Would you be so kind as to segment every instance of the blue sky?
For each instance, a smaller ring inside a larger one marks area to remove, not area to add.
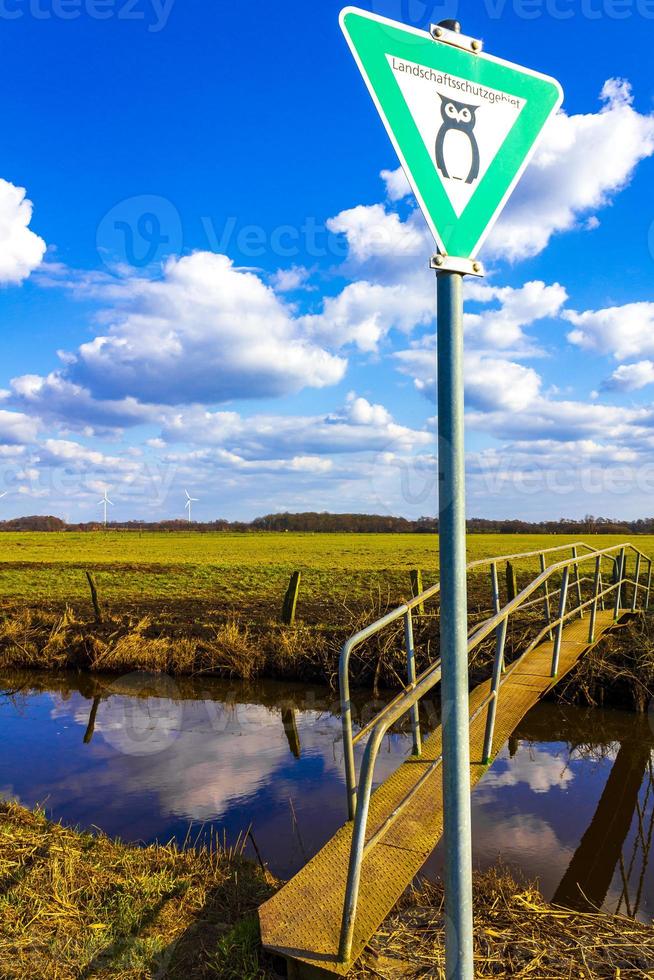
[[[434,246],[403,180],[392,148],[338,27],[339,3],[225,4],[163,0],[2,0],[0,7],[5,124],[0,182],[0,483],[2,516],[49,512],[79,521],[99,515],[98,499],[109,489],[115,518],[183,516],[185,487],[198,499],[195,517],[249,518],[275,510],[373,511],[418,516],[437,512],[434,449],[434,281],[426,266]],[[542,518],[585,515],[651,516],[654,485],[654,326],[653,267],[654,85],[649,68],[654,3],[642,0],[485,0],[475,3],[376,0],[365,9],[421,27],[452,15],[493,54],[554,75],[565,88],[565,103],[482,253],[489,275],[466,286],[468,509],[470,516]]]

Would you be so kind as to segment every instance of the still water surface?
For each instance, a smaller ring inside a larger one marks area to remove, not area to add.
[[[41,803],[52,818],[85,828],[95,827],[129,841],[161,841],[201,837],[212,829],[232,843],[251,826],[260,854],[275,874],[289,878],[334,832],[346,818],[338,706],[327,689],[272,682],[250,685],[212,680],[173,680],[137,674],[118,679],[89,675],[13,672],[0,675],[0,797],[31,807]],[[570,709],[540,704],[525,718],[473,794],[474,863],[483,869],[501,859],[529,879],[538,878],[545,897],[580,908],[586,902],[651,920],[654,916],[654,861],[650,860],[654,823],[653,729],[646,718],[615,711]],[[399,765],[412,747],[408,736],[399,732],[388,737],[378,767],[378,782]],[[425,871],[436,876],[443,866],[441,845],[428,860]],[[426,711],[425,728],[435,723],[437,712]],[[362,717],[375,707],[361,702]]]

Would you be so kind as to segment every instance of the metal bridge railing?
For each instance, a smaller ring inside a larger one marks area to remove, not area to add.
[[[649,608],[653,560],[629,543],[596,550],[581,542],[539,551],[474,561],[467,566],[468,571],[489,565],[494,614],[471,630],[468,640],[469,654],[491,634],[495,633],[495,654],[489,694],[469,718],[471,725],[485,709],[487,713],[483,755],[484,764],[490,763],[497,707],[502,686],[528,654],[547,636],[554,640],[551,675],[557,677],[564,624],[574,616],[590,612],[588,642],[594,643],[598,607],[605,610],[607,597],[611,596],[616,621],[624,610],[623,599],[627,585],[634,587],[629,609],[636,611],[640,594],[644,593],[644,609]],[[339,666],[346,785],[349,817],[354,823],[339,949],[341,962],[350,960],[363,857],[383,838],[424,783],[442,762],[442,755],[433,761],[408,793],[371,837],[366,839],[368,817],[376,762],[385,734],[405,715],[410,714],[413,737],[413,755],[420,758],[422,749],[418,702],[441,681],[441,660],[437,660],[417,677],[413,628],[413,610],[438,595],[440,586],[436,584],[351,637],[343,646]],[[407,663],[407,686],[354,735],[353,731],[349,681],[349,662],[353,650],[362,643],[403,617]],[[505,648],[509,619],[516,611],[532,608],[540,603],[543,609],[545,625],[508,670],[505,663]],[[539,558],[541,573],[525,588],[501,608],[497,568],[499,562]],[[357,788],[354,746],[367,737]],[[565,550],[572,551],[572,556],[548,566],[545,557]],[[602,561],[611,563],[612,583],[605,587],[602,575]],[[627,551],[635,556],[634,578],[627,576]],[[594,562],[593,576],[581,578],[580,565]],[[583,582],[593,582],[591,599],[583,600],[582,587]],[[567,609],[571,583],[576,593],[577,604]],[[561,574],[560,588],[550,590],[551,579]],[[556,617],[552,619],[551,602],[557,595],[559,599]],[[643,563],[647,566],[646,584],[641,583]],[[543,595],[532,598],[542,588]]]

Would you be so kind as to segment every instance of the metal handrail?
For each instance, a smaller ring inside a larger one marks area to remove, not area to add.
[[[565,550],[571,550],[574,548],[584,548],[591,552],[596,551],[592,547],[584,542],[573,542],[568,544],[556,546],[546,549],[542,549],[530,552],[517,553],[509,555],[503,555],[490,558],[478,559],[466,565],[467,570],[479,567],[485,564],[498,563],[505,561],[515,561],[539,556]]]
[[[346,642],[342,648],[339,663],[339,685],[341,701],[344,753],[344,762],[346,777],[348,813],[349,819],[353,819],[356,807],[356,772],[353,749],[356,742],[363,736],[353,737],[353,732],[349,676],[349,662],[353,650],[367,639],[436,596],[440,591],[440,581],[371,624],[354,634]],[[466,566],[467,571],[503,562],[540,557],[542,566],[545,555],[565,550],[586,549],[592,552],[592,547],[583,542],[574,542],[536,551],[499,556],[494,558],[477,559]],[[419,737],[416,726],[414,730],[414,740]],[[371,730],[368,724],[366,732]]]
[[[589,644],[594,641],[597,606],[615,592],[614,613],[616,621],[620,614],[622,589],[629,584],[635,588],[630,609],[636,610],[639,590],[645,591],[645,609],[649,607],[653,560],[630,543],[594,550],[583,542],[523,555],[477,560],[467,568],[490,564],[495,613],[473,631],[468,640],[468,654],[493,632],[496,636],[496,648],[490,692],[470,717],[470,724],[487,708],[488,712],[484,746],[484,765],[490,762],[497,704],[502,686],[524,659],[546,635],[556,631],[552,663],[552,678],[557,676],[563,624],[577,613],[583,618],[585,608],[590,608]],[[436,661],[416,679],[411,610],[437,593],[439,586],[435,585],[351,637],[343,647],[339,668],[343,721],[344,747],[348,805],[354,824],[338,956],[344,963],[350,959],[363,858],[387,832],[430,775],[442,763],[442,754],[430,764],[420,778],[367,842],[366,835],[375,765],[384,736],[397,721],[411,710],[412,714],[414,756],[422,755],[417,703],[441,681],[441,660]],[[355,646],[404,616],[409,682],[356,736],[352,736],[352,727],[348,672],[349,657]],[[509,617],[518,609],[533,605],[525,601],[544,585],[546,592],[546,626],[505,673],[504,651]],[[541,573],[500,610],[497,571],[497,562],[537,555],[541,558]],[[579,576],[579,564],[595,559],[593,597],[582,602],[581,583],[590,580]],[[357,794],[353,744],[370,735],[364,752]],[[543,569],[544,554],[572,547],[574,556]],[[614,582],[606,588],[602,584],[601,563],[603,558],[611,558],[616,573]],[[572,610],[566,611],[571,568],[575,569],[578,603]],[[626,553],[628,549],[636,555],[635,580],[626,576]],[[559,611],[556,620],[550,620],[549,600],[552,594],[559,594]],[[563,575],[561,588],[552,593],[547,589],[550,578],[559,572]],[[648,565],[647,585],[640,585],[640,571],[643,558]],[[578,548],[584,548],[588,553],[579,556]]]

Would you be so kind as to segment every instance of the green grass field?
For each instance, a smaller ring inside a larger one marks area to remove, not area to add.
[[[334,606],[382,594],[384,600],[399,601],[408,594],[408,570],[423,569],[425,586],[436,580],[438,572],[438,539],[431,535],[389,535],[266,533],[256,534],[140,533],[126,532],[68,533],[3,533],[0,537],[0,596],[29,604],[75,602],[89,598],[84,570],[95,570],[102,598],[107,604],[194,601],[234,610],[259,608],[267,614],[281,601],[291,572],[299,569],[303,574],[299,614],[311,608],[312,619],[334,615]],[[469,560],[530,551],[574,543],[575,537],[548,535],[473,535],[468,538]],[[590,535],[582,540],[603,549],[625,540],[622,536]],[[654,536],[635,537],[634,543],[647,554],[654,556]],[[536,558],[519,566],[523,572],[538,570]]]

